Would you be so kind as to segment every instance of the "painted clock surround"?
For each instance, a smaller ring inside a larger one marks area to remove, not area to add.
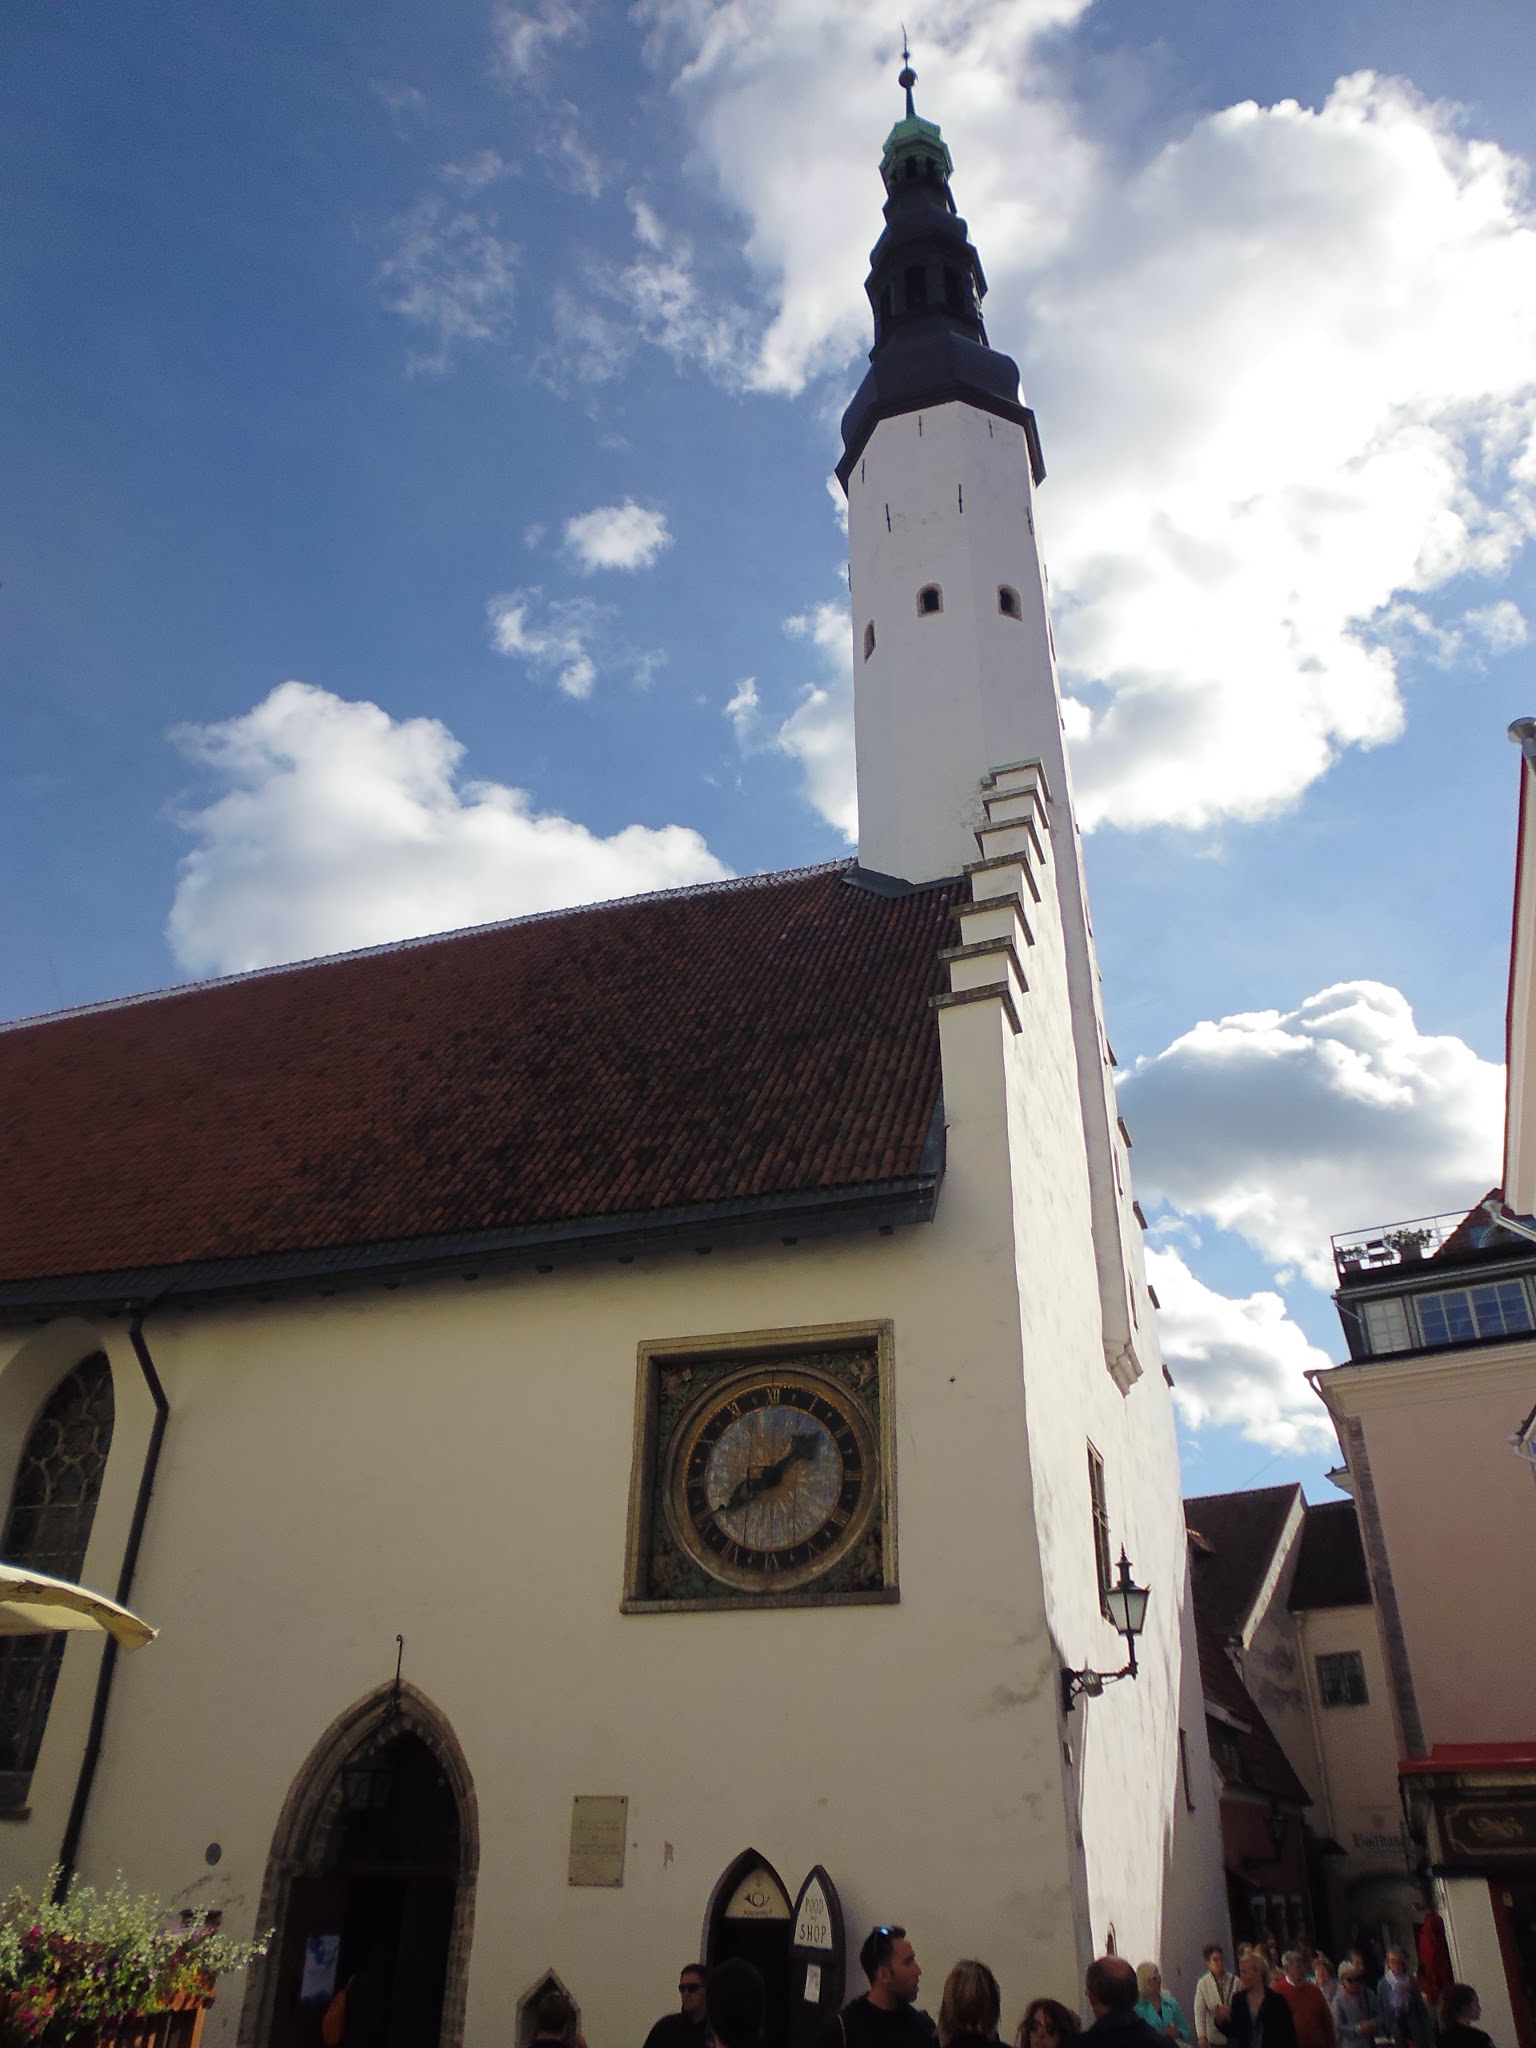
[[[894,1494],[892,1331],[887,1321],[653,1340],[640,1344],[624,1612],[881,1602],[897,1599]]]

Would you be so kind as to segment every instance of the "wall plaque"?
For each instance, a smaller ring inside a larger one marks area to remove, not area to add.
[[[627,1795],[576,1795],[573,1799],[569,1850],[568,1883],[573,1886],[621,1887],[623,1883],[627,1829]]]

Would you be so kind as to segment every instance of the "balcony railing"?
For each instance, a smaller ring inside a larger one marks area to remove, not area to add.
[[[1438,1252],[1467,1218],[1464,1210],[1452,1214],[1426,1217],[1335,1235],[1331,1240],[1335,1269],[1340,1280],[1402,1267],[1415,1267]]]

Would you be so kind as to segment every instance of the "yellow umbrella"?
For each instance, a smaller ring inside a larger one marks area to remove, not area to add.
[[[154,1639],[157,1631],[145,1621],[111,1600],[73,1583],[12,1565],[0,1564],[0,1636],[48,1633],[63,1630],[99,1630],[111,1634],[124,1651],[136,1650]]]

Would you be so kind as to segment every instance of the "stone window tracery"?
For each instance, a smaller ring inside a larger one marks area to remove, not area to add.
[[[58,1384],[31,1429],[19,1461],[0,1548],[4,1561],[61,1578],[77,1581],[83,1567],[113,1429],[114,1411],[110,1367],[104,1353],[87,1358]],[[23,1805],[41,1744],[63,1654],[63,1634],[0,1638],[0,1810]]]

